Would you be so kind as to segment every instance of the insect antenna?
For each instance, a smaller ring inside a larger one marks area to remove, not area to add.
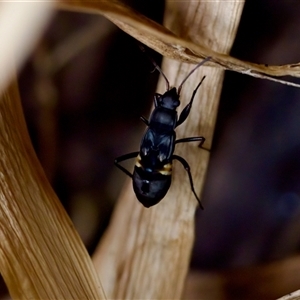
[[[151,57],[147,54],[146,50],[143,45],[139,44],[139,49],[140,47],[141,51],[145,53],[148,58],[163,77],[166,83],[166,90],[168,91],[170,89],[170,85],[168,80],[167,78],[161,69],[152,57]]]
[[[167,78],[161,69],[152,58],[150,58],[152,62],[155,67],[163,77],[165,79],[166,85],[166,90],[168,91],[170,89],[170,85],[168,80]]]
[[[181,91],[183,85],[190,76],[192,74],[201,66],[205,63],[211,59],[211,57],[208,57],[206,58],[196,65],[197,66],[190,71],[190,72],[185,78],[179,86],[177,90],[178,94],[179,95]]]

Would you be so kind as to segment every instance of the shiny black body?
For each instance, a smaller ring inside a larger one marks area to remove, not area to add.
[[[179,119],[176,110],[180,104],[179,97],[181,88],[186,79],[201,65],[210,58],[208,58],[195,67],[185,79],[179,87],[178,90],[174,87],[170,89],[168,80],[156,64],[155,66],[165,78],[167,85],[167,90],[163,95],[155,94],[154,101],[155,107],[150,117],[149,121],[143,117],[140,118],[148,127],[142,139],[140,146],[140,151],[127,154],[119,157],[115,159],[115,165],[132,178],[134,191],[138,200],[146,207],[153,206],[163,199],[170,187],[172,174],[172,161],[175,159],[181,162],[187,172],[192,190],[201,208],[203,208],[199,199],[195,192],[189,165],[184,158],[173,154],[176,144],[188,142],[199,141],[201,146],[205,142],[205,137],[191,137],[176,140],[175,128],[183,123],[189,115],[195,95],[205,77],[203,77],[193,93],[190,101],[180,114]],[[136,157],[136,162],[133,174],[119,164],[121,161]]]

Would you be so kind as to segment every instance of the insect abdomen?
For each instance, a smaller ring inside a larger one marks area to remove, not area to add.
[[[145,207],[149,207],[155,205],[163,199],[170,187],[171,183],[172,167],[171,163],[164,164],[162,168],[154,170],[144,168],[143,163],[138,155],[133,175],[133,188],[137,198]]]

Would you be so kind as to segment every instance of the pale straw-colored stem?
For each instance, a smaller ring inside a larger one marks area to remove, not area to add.
[[[191,250],[194,237],[194,215],[197,203],[191,191],[186,173],[180,164],[175,161],[173,173],[173,182],[170,190],[166,197],[157,205],[148,209],[143,207],[137,200],[134,194],[129,179],[123,190],[109,227],[94,257],[94,261],[108,298],[115,299],[177,299],[181,296],[189,264]],[[243,6],[243,2],[231,2],[218,1],[214,2],[200,1],[171,1],[166,2],[165,24],[168,28],[181,36],[187,37],[193,41],[203,43],[217,51],[228,53],[233,42]],[[223,78],[223,71],[213,68],[204,67],[196,71],[185,83],[181,92],[181,109],[189,102],[193,90],[199,82],[203,75],[207,76],[195,98],[192,111],[187,121],[177,129],[178,138],[203,135],[208,139],[203,146],[208,150],[199,149],[197,143],[182,144],[177,146],[176,153],[183,156],[190,163],[197,193],[201,193],[209,157],[209,151],[212,139],[218,104]],[[194,66],[171,60],[164,60],[162,69],[172,85],[178,86]],[[161,78],[157,91],[162,94],[165,90],[165,81]],[[204,202],[204,207],[210,204]]]

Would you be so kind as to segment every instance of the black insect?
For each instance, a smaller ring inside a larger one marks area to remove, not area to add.
[[[148,127],[142,139],[139,152],[134,152],[123,155],[115,159],[115,165],[125,173],[132,178],[134,191],[138,200],[146,207],[150,207],[156,204],[162,200],[168,191],[171,184],[172,168],[172,161],[175,159],[181,163],[187,172],[189,178],[191,189],[201,208],[204,209],[194,189],[193,181],[189,165],[185,159],[180,156],[173,154],[176,144],[182,143],[200,141],[199,147],[201,147],[205,140],[203,136],[197,137],[189,137],[176,140],[176,134],[174,129],[183,123],[187,118],[190,112],[196,92],[205,78],[205,75],[199,83],[193,93],[190,101],[183,110],[178,118],[176,109],[180,104],[179,97],[183,85],[190,75],[198,68],[211,58],[208,57],[197,65],[186,77],[177,89],[174,87],[170,88],[169,81],[156,63],[152,61],[155,67],[165,79],[167,90],[163,95],[155,93],[154,102],[155,107],[150,117],[149,121],[143,117],[140,118]],[[132,174],[119,163],[136,157],[136,161],[133,174]]]

